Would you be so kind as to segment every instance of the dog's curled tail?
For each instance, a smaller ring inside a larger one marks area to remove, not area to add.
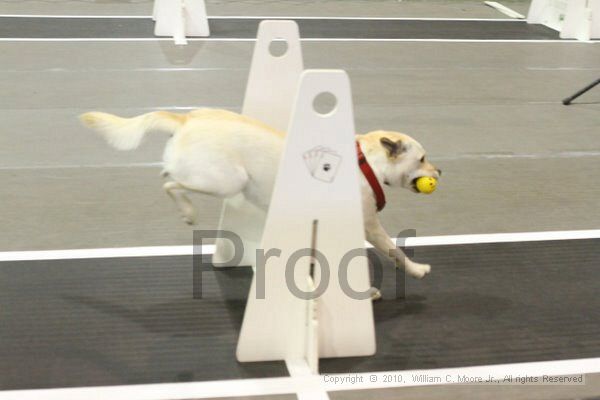
[[[90,112],[80,115],[80,119],[83,124],[101,134],[107,141],[112,146],[120,150],[131,150],[138,147],[146,133],[152,131],[160,131],[172,134],[187,120],[185,115],[177,114],[164,111],[157,111],[130,118],[123,118],[111,114],[100,112]]]

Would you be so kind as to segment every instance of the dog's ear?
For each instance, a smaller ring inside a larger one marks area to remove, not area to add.
[[[401,140],[394,141],[386,137],[381,137],[380,142],[382,145],[386,150],[388,154],[388,156],[393,158],[396,157],[405,151],[405,148]]]

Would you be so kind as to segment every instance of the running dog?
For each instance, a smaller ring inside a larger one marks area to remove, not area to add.
[[[196,217],[195,208],[186,194],[191,191],[224,198],[243,193],[247,200],[263,209],[268,208],[280,158],[284,145],[285,133],[276,130],[257,120],[229,111],[214,109],[198,109],[185,114],[157,111],[130,118],[124,118],[101,112],[84,113],[80,118],[84,125],[98,132],[114,147],[120,150],[131,150],[138,147],[146,133],[153,131],[161,131],[171,135],[164,151],[164,165],[163,176],[170,179],[163,187],[167,194],[173,199],[186,223],[194,225]],[[422,146],[414,139],[401,133],[386,131],[376,131],[356,136],[358,156],[361,167],[361,189],[366,238],[375,248],[394,259],[398,268],[403,268],[408,275],[420,279],[430,272],[430,265],[417,263],[407,258],[401,249],[397,248],[380,223],[377,213],[386,201],[380,184],[392,187],[402,187],[417,193],[416,180],[421,177],[432,177],[439,179],[441,172],[427,160]],[[370,179],[363,166],[372,171]]]

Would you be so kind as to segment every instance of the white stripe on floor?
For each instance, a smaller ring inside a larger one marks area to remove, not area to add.
[[[0,166],[0,170],[42,170],[65,169],[72,169],[87,168],[91,169],[108,168],[155,168],[163,166],[163,162],[147,162],[143,163],[134,163],[100,164],[80,164],[46,165],[37,165],[15,166]]]
[[[357,17],[323,16],[234,16],[208,16],[208,19],[257,19],[262,20],[266,19],[287,20],[370,20],[384,21],[386,20],[399,21],[473,21],[496,22],[513,22],[516,20],[507,18],[502,19],[498,18],[459,18],[401,17]],[[78,18],[101,19],[126,19],[130,18],[141,19],[152,19],[152,15],[75,15],[25,14],[0,14],[0,17],[13,18],[69,18],[74,19]]]
[[[51,260],[84,259],[112,258],[143,257],[170,256],[193,255],[193,246],[189,245],[182,245],[180,246],[163,246],[141,247],[113,248],[77,249],[61,250],[23,251],[4,252],[0,252],[0,261]],[[201,247],[201,254],[212,254],[214,251],[214,246],[206,245]]]
[[[522,363],[439,369],[374,372],[342,374],[300,376],[276,378],[245,379],[181,383],[170,383],[116,386],[45,389],[6,391],[0,392],[0,400],[81,400],[161,400],[198,399],[272,395],[327,391],[369,390],[389,388],[414,387],[461,383],[461,379],[469,378],[492,379],[502,382],[507,376],[526,378],[549,376],[562,376],[595,373],[600,372],[600,358]],[[440,377],[439,382],[423,382],[419,377]],[[513,381],[512,384],[519,386],[519,382]]]
[[[485,4],[508,16],[512,18],[519,19],[524,19],[527,18],[523,15],[498,2],[494,1],[484,1]]]
[[[600,151],[563,151],[565,152],[543,153],[484,153],[445,155],[435,155],[429,156],[429,160],[436,161],[476,160],[515,159],[533,159],[537,160],[591,158],[600,157]],[[46,165],[28,165],[0,166],[0,171],[40,170],[83,169],[124,168],[160,168],[165,164],[159,160],[154,162],[128,163],[100,164],[68,164]],[[174,109],[167,107],[159,107],[159,109]],[[559,104],[559,102],[551,102],[548,104]],[[190,109],[195,109],[198,107],[190,107]]]
[[[0,262],[5,261],[61,260],[74,259],[115,258],[194,255],[194,245],[180,245],[178,246],[160,246],[138,247],[81,249],[55,250],[15,251],[0,252]],[[551,231],[539,232],[502,233],[486,234],[473,234],[402,238],[396,239],[396,243],[409,247],[468,244],[499,243],[522,242],[587,239],[600,239],[600,229],[594,230]],[[198,254],[210,255],[214,253],[214,245],[204,245],[200,248],[196,247]],[[367,243],[366,247],[373,247]]]
[[[538,44],[542,43],[546,44],[553,43],[588,44],[600,43],[600,40],[582,41],[565,39],[565,40],[544,39],[540,40],[502,39],[439,39],[432,38],[424,39],[413,38],[391,39],[357,38],[301,38],[300,41],[305,42],[430,42],[453,43],[534,43]],[[164,37],[160,38],[146,38],[0,38],[0,42],[141,42],[164,41],[173,41],[173,38]],[[212,38],[186,38],[191,42],[197,41],[212,42],[254,42],[256,38]]]

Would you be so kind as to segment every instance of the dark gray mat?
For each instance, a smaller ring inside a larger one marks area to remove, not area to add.
[[[283,363],[238,364],[235,359],[235,347],[250,279],[250,271],[246,269],[228,269],[221,272],[208,271],[202,274],[203,300],[192,299],[192,257],[153,257],[145,258],[21,262],[0,262],[0,389],[13,389],[225,379],[287,375]],[[422,281],[408,280],[407,299],[394,299],[394,274],[390,268],[384,269],[384,293],[388,298],[374,305],[378,339],[378,352],[374,357],[321,360],[322,373],[446,367],[593,357],[600,357],[600,298],[597,293],[600,274],[600,240],[425,247],[416,249],[415,259],[433,264],[433,273]]]
[[[600,240],[578,240],[574,241],[558,241],[425,247],[415,249],[415,259],[432,264],[432,274],[422,281],[407,279],[407,299],[377,302],[375,306],[378,351],[376,356],[368,358],[322,360],[321,372],[360,372],[411,369],[458,367],[464,366],[600,357]],[[383,294],[393,292],[394,288],[384,283]]]
[[[229,269],[216,277],[214,273],[203,273],[203,299],[193,299],[193,273],[191,257],[154,257],[148,258],[76,260],[0,263],[0,389],[12,389],[170,382],[281,376],[288,376],[284,363],[266,363],[238,364],[235,358],[235,348],[251,277],[251,270],[243,268]]]
[[[367,39],[456,39],[533,40],[559,39],[558,32],[541,25],[531,25],[521,21],[481,21],[405,20],[367,20],[303,19],[297,20],[302,38],[344,38]],[[153,38],[154,23],[151,19],[127,18],[26,18],[0,17],[0,37],[5,38]],[[235,19],[210,19],[211,38],[255,38],[260,19]]]

